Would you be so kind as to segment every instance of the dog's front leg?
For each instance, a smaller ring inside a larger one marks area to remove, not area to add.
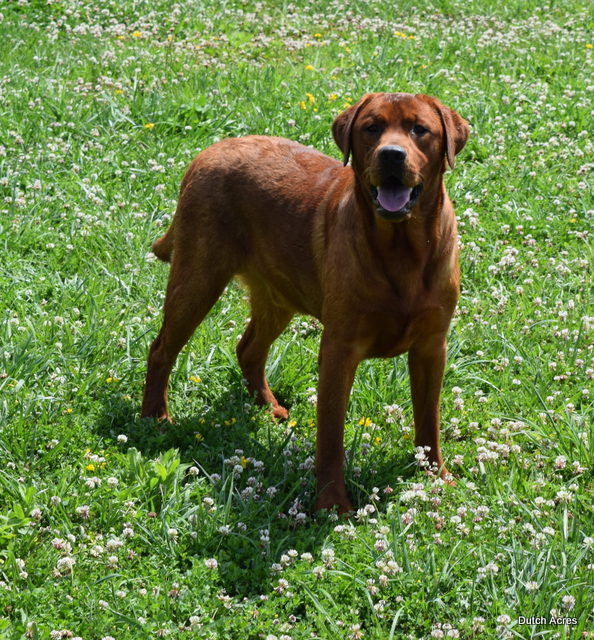
[[[344,460],[344,423],[349,396],[358,362],[352,346],[333,338],[325,331],[321,341],[319,363],[319,378],[317,412],[317,429],[316,474],[318,496],[315,509],[330,509],[336,506],[341,514],[352,510],[352,505],[346,491],[343,468]]]
[[[420,344],[413,345],[408,354],[409,373],[415,426],[415,447],[430,447],[427,455],[429,462],[436,467],[442,477],[446,476],[448,472],[443,462],[440,446],[440,413],[439,404],[446,359],[447,349],[445,335],[441,334],[430,337]]]

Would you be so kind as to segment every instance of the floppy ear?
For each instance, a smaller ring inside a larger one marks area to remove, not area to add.
[[[343,163],[345,167],[348,164],[351,148],[352,127],[360,111],[371,99],[374,94],[367,94],[356,103],[338,115],[334,121],[332,127],[332,132],[335,142],[343,153]]]
[[[439,112],[443,127],[444,133],[444,143],[445,153],[449,166],[453,169],[455,165],[455,155],[459,153],[465,145],[469,136],[469,127],[467,121],[461,117],[458,113],[436,101],[436,105]]]

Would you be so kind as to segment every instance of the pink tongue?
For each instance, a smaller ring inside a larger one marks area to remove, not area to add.
[[[386,210],[391,212],[395,212],[400,210],[408,203],[412,189],[401,186],[396,187],[379,187],[377,199],[380,205]]]

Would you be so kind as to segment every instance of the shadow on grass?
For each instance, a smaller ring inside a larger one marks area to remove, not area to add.
[[[316,557],[339,520],[332,514],[314,514],[315,484],[313,469],[315,431],[313,426],[295,425],[274,422],[265,410],[254,406],[238,375],[229,374],[228,385],[223,385],[217,397],[206,398],[201,413],[179,418],[174,424],[159,424],[152,420],[142,420],[138,417],[139,399],[126,397],[106,397],[96,427],[98,435],[115,440],[120,433],[128,436],[127,446],[135,448],[148,458],[155,458],[170,449],[178,449],[182,463],[197,466],[210,482],[205,491],[214,501],[216,511],[197,531],[185,554],[179,555],[179,562],[189,568],[193,562],[202,562],[205,557],[217,557],[222,585],[229,595],[250,596],[268,592],[274,577],[269,569],[287,550],[294,549],[299,553],[310,552]],[[365,505],[373,487],[394,486],[397,477],[407,478],[414,474],[412,451],[400,453],[395,460],[384,450],[363,457],[358,446],[353,463],[348,465],[347,483],[356,507]],[[240,474],[233,474],[233,466],[244,465]]]

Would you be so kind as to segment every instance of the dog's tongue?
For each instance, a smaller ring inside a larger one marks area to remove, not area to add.
[[[378,194],[377,199],[380,205],[386,210],[391,212],[395,212],[400,210],[408,203],[412,189],[400,185],[398,186],[390,186],[378,187]]]

